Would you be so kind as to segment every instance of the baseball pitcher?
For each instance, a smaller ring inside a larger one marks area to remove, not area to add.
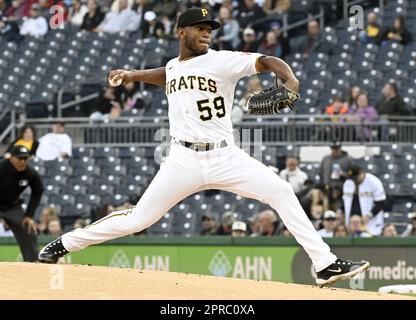
[[[87,226],[65,234],[44,247],[39,254],[39,261],[46,263],[55,263],[68,252],[75,252],[92,245],[141,231],[156,223],[167,211],[189,195],[207,189],[220,189],[264,202],[277,211],[287,228],[309,255],[317,272],[316,282],[320,285],[328,285],[340,279],[346,279],[366,270],[370,266],[368,261],[355,262],[338,259],[319,235],[303,210],[290,184],[282,179],[269,168],[246,153],[234,144],[231,117],[235,87],[238,80],[243,77],[267,71],[275,73],[276,77],[284,81],[283,85],[257,94],[249,99],[247,109],[250,114],[274,114],[287,107],[293,109],[298,97],[299,83],[289,66],[283,61],[275,57],[239,52],[210,50],[211,31],[220,28],[220,23],[211,19],[208,10],[200,8],[191,8],[180,15],[177,25],[180,48],[179,56],[169,61],[165,67],[147,70],[112,70],[109,75],[109,83],[115,86],[135,81],[139,81],[165,87],[169,108],[170,133],[172,137],[170,152],[143,196],[133,208],[115,212]]]

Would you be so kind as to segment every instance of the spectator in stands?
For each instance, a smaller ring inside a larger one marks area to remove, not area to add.
[[[348,236],[348,232],[347,229],[344,224],[339,224],[335,227],[334,232],[334,237],[346,237]]]
[[[412,37],[410,32],[409,31],[406,26],[405,20],[405,16],[400,15],[395,18],[393,22],[393,26],[384,31],[381,37],[382,41],[386,42],[390,41],[399,43],[405,45],[412,41]]]
[[[10,5],[12,3],[8,0],[0,0],[0,16],[2,16],[6,11]]]
[[[317,20],[312,20],[308,22],[308,26],[307,35],[304,36],[298,49],[304,56],[304,58],[308,58],[313,52],[320,52],[329,53],[328,49],[325,46],[326,41],[323,34],[320,30],[319,24]]]
[[[262,8],[253,0],[244,0],[244,2],[239,13],[237,17],[238,23],[239,21],[240,28],[252,27],[256,32],[265,31],[268,27],[266,23],[262,19],[266,17],[266,14]]]
[[[366,93],[360,93],[357,98],[357,109],[354,111],[350,111],[347,121],[352,123],[363,124],[370,124],[378,119],[378,115],[377,111],[374,107],[369,105],[368,98]],[[356,140],[363,140],[367,141],[372,139],[372,130],[371,126],[356,126]]]
[[[412,237],[416,236],[416,212],[411,212],[413,213],[410,213],[409,217],[411,220],[411,222],[407,224],[406,228],[401,235],[403,237],[414,236]]]
[[[73,229],[82,228],[83,228],[88,225],[87,221],[84,219],[78,219],[74,222]]]
[[[232,226],[232,231],[231,236],[234,237],[242,237],[246,236],[247,228],[247,226],[245,222],[241,221],[235,221]]]
[[[259,219],[259,213],[256,213],[247,219],[249,227],[249,232],[251,237],[254,237],[259,235],[260,222]]]
[[[28,165],[30,151],[23,146],[14,146],[11,151],[11,158],[0,161],[0,175],[1,179],[0,188],[0,218],[4,219],[13,232],[21,250],[24,261],[35,262],[38,257],[37,234],[36,224],[33,219],[36,209],[39,204],[44,190],[42,181],[38,173],[33,168]],[[31,190],[30,199],[25,211],[23,208],[20,196],[29,185]]]
[[[287,12],[290,8],[292,4],[292,0],[265,0],[263,3],[263,9],[268,15],[277,14],[282,14]]]
[[[14,235],[12,231],[7,224],[3,219],[0,219],[0,237],[13,237]]]
[[[328,197],[326,193],[328,189],[322,184],[316,184],[310,191],[300,198],[300,202],[308,217],[311,220],[315,227],[319,226],[321,223],[321,219],[324,212],[329,209],[329,201]]]
[[[50,17],[50,7],[54,4],[49,0],[39,0],[38,3],[40,7],[40,9],[41,15],[45,17],[45,18]]]
[[[279,32],[273,31],[268,31],[266,35],[265,39],[260,45],[258,51],[263,54],[277,57],[283,59],[289,51],[289,47],[287,39]]]
[[[217,231],[217,235],[231,235],[232,231],[232,225],[236,220],[235,213],[234,213],[230,211],[227,211],[222,214],[220,221],[220,225]]]
[[[79,27],[82,25],[84,17],[88,12],[89,11],[87,6],[79,0],[72,0],[72,6],[69,10],[69,19],[70,23],[74,26]]]
[[[203,214],[202,219],[202,228],[201,235],[217,235],[219,227],[218,222],[218,216],[215,214],[211,212],[207,212]]]
[[[255,30],[249,27],[248,27],[244,29],[243,34],[243,40],[237,48],[238,51],[247,52],[258,52],[259,42],[257,38]]]
[[[394,224],[391,223],[384,226],[382,234],[383,237],[398,237],[398,235],[396,227]]]
[[[35,3],[35,4],[32,5],[30,13],[30,17],[25,20],[24,21],[20,29],[20,34],[23,36],[31,36],[35,37],[44,36],[48,31],[48,23],[45,17],[41,16],[40,13],[40,9],[39,5]]]
[[[163,23],[158,20],[155,12],[151,11],[147,11],[144,15],[144,21],[142,26],[143,28],[143,37],[153,37],[160,38],[164,37],[165,32],[165,28],[163,24]]]
[[[355,215],[354,214],[349,221],[348,228],[348,234],[352,237],[366,237],[364,238],[372,237],[372,235],[368,232],[366,227],[361,216]]]
[[[128,0],[119,0],[118,11],[111,11],[107,12],[104,19],[98,27],[96,31],[100,32],[117,33],[124,31],[128,31],[130,32],[138,30],[139,22],[139,18],[137,13],[132,10],[128,8]]]
[[[332,97],[332,103],[325,108],[325,113],[326,115],[335,116],[341,116],[347,114],[348,114],[348,106],[347,104],[343,102],[340,95],[337,94]],[[330,120],[338,123],[339,119],[335,118],[333,119]]]
[[[117,119],[121,117],[122,109],[120,103],[116,102],[114,102],[114,103],[111,107],[110,111],[107,113],[102,114],[98,112],[94,112],[90,117],[91,120],[94,121],[112,121]]]
[[[135,1],[131,9],[137,13],[139,18],[139,30],[141,30],[143,29],[144,19],[144,15],[146,12],[151,10],[151,5],[149,4],[149,0],[135,0]]]
[[[361,92],[361,88],[359,86],[355,85],[354,85],[350,87],[348,93],[348,99],[347,103],[348,111],[351,112],[356,110],[357,108],[357,100],[358,96]]]
[[[105,15],[101,10],[100,6],[97,5],[96,0],[88,0],[87,2],[88,12],[84,15],[83,20],[81,27],[81,30],[92,31],[96,31],[96,29],[101,23],[104,19]]]
[[[27,12],[25,12],[26,8],[25,9],[26,5],[24,0],[12,0],[11,4],[9,5],[4,14],[7,17],[9,21],[14,21],[22,19],[23,17],[27,15]]]
[[[54,160],[60,158],[66,158],[72,156],[72,140],[70,136],[65,133],[65,127],[64,122],[60,121],[56,121],[52,126],[52,132],[47,134],[43,136],[39,139],[39,147],[37,151],[36,156],[45,161]]]
[[[347,172],[348,179],[345,182],[343,188],[343,194],[346,225],[355,216],[362,217],[364,223],[367,227],[369,232],[373,235],[381,235],[383,224],[383,210],[386,199],[386,194],[382,182],[375,176],[362,170],[360,166],[356,165],[351,165]]]
[[[331,187],[336,187],[342,188],[345,178],[347,170],[353,163],[353,160],[346,152],[342,150],[342,141],[334,140],[330,147],[331,149],[331,154],[324,157],[321,162],[319,169],[320,181],[325,185]]]
[[[252,94],[257,93],[263,90],[263,88],[260,80],[257,76],[253,76],[248,80],[245,94],[243,95],[238,104],[233,107],[231,114],[232,122],[235,123],[241,122],[244,115],[247,110],[246,109],[247,100]]]
[[[339,209],[335,211],[337,216],[336,219],[336,221],[337,225],[344,224],[345,220],[345,218],[343,210],[343,203],[342,205],[342,209]],[[342,189],[341,191],[341,197],[342,195]]]
[[[29,125],[24,125],[21,129],[18,137],[11,143],[7,149],[4,157],[8,160],[11,156],[10,152],[13,146],[17,145],[24,146],[30,151],[30,156],[31,156],[35,155],[39,145],[39,141],[37,140],[35,131],[33,127]]]
[[[394,116],[400,116],[409,115],[410,113],[407,108],[405,103],[398,93],[398,89],[396,84],[388,82],[384,86],[382,92],[383,96],[381,100],[377,102],[376,107],[377,111],[379,115]]]
[[[286,157],[286,168],[282,170],[279,174],[280,177],[291,184],[295,193],[296,193],[300,192],[304,187],[304,183],[308,178],[307,174],[299,168],[299,161],[298,157],[290,155]]]
[[[259,235],[264,236],[272,236],[279,235],[282,230],[282,225],[280,224],[280,220],[278,216],[271,210],[266,210],[259,213]]]
[[[120,0],[111,0],[111,4],[110,9],[112,11],[116,11],[120,8],[119,7]],[[127,0],[127,6],[128,8],[132,8],[133,4],[134,4],[134,0]]]
[[[228,6],[222,6],[219,12],[219,16],[218,21],[222,24],[222,28],[213,31],[212,35],[213,41],[213,48],[217,50],[228,50],[232,51],[236,49],[240,43],[239,31],[240,27],[238,21],[234,19],[230,10]]]
[[[0,10],[0,40],[2,37],[5,41],[10,42],[17,42],[19,41],[24,37],[20,35],[18,22],[13,18],[15,17],[7,17],[6,14],[6,10],[1,10],[1,7]],[[5,2],[1,2],[5,0],[0,0],[0,4],[5,4]]]
[[[50,221],[54,219],[58,219],[58,216],[56,210],[52,207],[44,207],[41,212],[40,222],[38,223],[37,228],[38,232],[41,234],[48,234],[49,232],[48,228],[49,224],[49,220]]]
[[[48,224],[48,235],[59,236],[63,234],[61,223],[59,219],[57,218],[53,218],[55,219],[51,219]]]
[[[117,96],[123,110],[139,109],[144,107],[144,101],[142,97],[143,97],[141,92],[137,90],[134,82],[129,82],[128,84],[117,87],[116,86],[116,90],[115,95]]]
[[[170,20],[175,20],[178,9],[179,3],[178,1],[164,0],[159,0],[157,1],[153,1],[154,5],[153,6],[153,10],[157,15],[158,16],[165,16],[169,17]]]
[[[117,106],[122,109],[122,104],[120,95],[120,91],[118,91],[116,87],[113,87],[106,85],[101,93],[101,94],[97,100],[95,107],[92,111],[91,109],[90,118],[92,120],[103,120],[112,110],[113,106]]]
[[[381,38],[381,32],[382,34],[381,28],[378,22],[377,23],[378,18],[376,13],[374,12],[370,12],[367,16],[367,24],[364,30],[363,30],[359,33],[359,37],[362,44],[373,43],[379,43]]]
[[[342,195],[342,188],[338,186],[333,186],[328,189],[329,209],[334,211],[336,212],[341,211],[342,214],[343,205]]]
[[[337,228],[336,219],[336,214],[333,210],[328,210],[324,212],[323,217],[323,228],[319,230],[318,229],[318,233],[322,236],[320,237],[334,237],[334,233],[336,226]]]

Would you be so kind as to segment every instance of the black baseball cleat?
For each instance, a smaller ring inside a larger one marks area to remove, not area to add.
[[[60,237],[46,245],[40,252],[38,256],[38,261],[42,263],[47,263],[54,264],[58,262],[58,259],[62,257],[68,253],[68,251],[64,248],[62,244],[61,237]]]
[[[317,273],[316,283],[321,287],[332,284],[339,280],[344,279],[349,279],[360,273],[364,272],[369,268],[370,264],[368,261],[355,262],[349,261],[344,261],[338,258],[335,262],[323,270]]]

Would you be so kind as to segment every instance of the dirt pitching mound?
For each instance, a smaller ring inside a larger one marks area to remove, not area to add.
[[[186,300],[217,300],[230,299],[247,300],[314,299],[406,299],[411,297],[362,291],[328,288],[320,288],[312,286],[290,284],[275,282],[227,278],[190,274],[130,269],[122,269],[96,266],[74,265],[49,265],[33,263],[0,262],[0,299],[77,299],[146,299],[173,300],[177,299]]]

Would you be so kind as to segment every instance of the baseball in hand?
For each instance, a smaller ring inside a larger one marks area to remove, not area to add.
[[[114,87],[121,85],[121,84],[123,80],[124,79],[120,76],[122,75],[117,75],[113,76],[113,77],[109,79],[109,84]]]

